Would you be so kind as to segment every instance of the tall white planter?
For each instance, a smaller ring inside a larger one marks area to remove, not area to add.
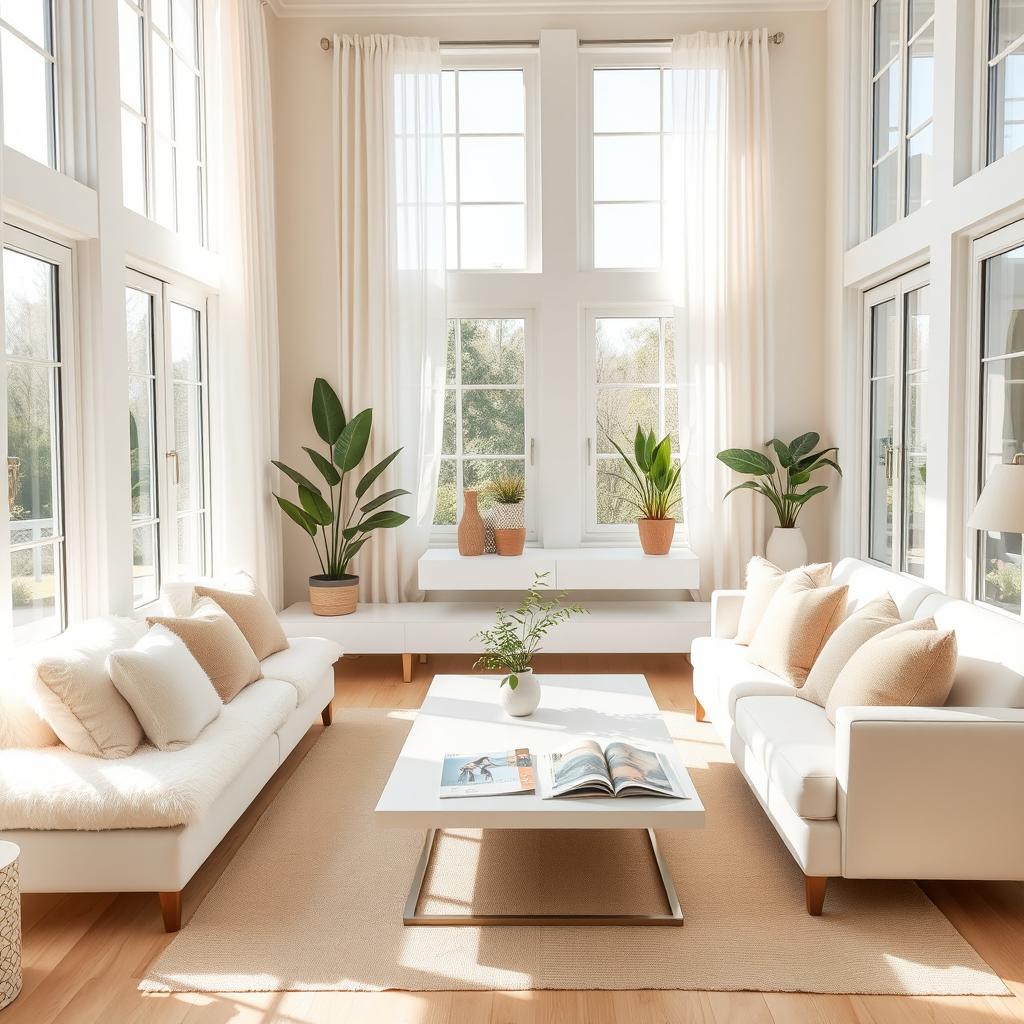
[[[500,687],[501,701],[504,711],[509,715],[515,717],[524,717],[533,713],[539,705],[540,699],[540,687],[539,682],[531,669],[522,672],[516,673],[518,682],[515,691],[507,684]]]
[[[20,993],[22,985],[21,947],[22,943],[19,867],[20,848],[12,843],[0,840],[0,1010],[9,1005]]]
[[[788,570],[807,564],[807,546],[801,528],[787,528],[775,527],[769,539],[766,548],[766,558],[781,569]]]

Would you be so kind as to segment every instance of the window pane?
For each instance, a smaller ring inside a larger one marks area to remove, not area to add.
[[[525,474],[525,459],[467,459],[464,464],[464,487],[482,489],[491,481],[500,475],[515,474],[522,476]],[[485,508],[487,501],[482,503]]]
[[[524,74],[522,70],[459,70],[458,75],[458,129],[460,133],[478,134],[522,134],[525,129],[525,105]]]
[[[1024,8],[1018,0],[991,0],[991,30],[990,57],[999,55],[1024,34]]]
[[[660,136],[643,135],[623,136],[595,136],[594,141],[594,197],[595,201],[636,200],[659,200],[661,194],[660,153]]]
[[[173,25],[173,40],[176,47],[190,58],[194,65],[198,60],[198,46],[196,4],[196,0],[173,0],[172,9]]]
[[[1012,353],[1024,352],[1024,246],[986,260],[983,269],[984,322],[983,342],[983,356],[987,358]]]
[[[671,447],[673,452],[678,452],[680,448],[679,417],[679,395],[677,387],[665,388],[664,397],[664,408],[665,422],[662,432],[671,435]]]
[[[978,593],[980,601],[999,607],[1016,614],[1021,613],[1021,572],[1022,568],[1021,535],[1013,534],[981,533],[979,539],[980,548]]]
[[[899,138],[900,68],[897,62],[873,84],[873,159],[877,160],[898,145]]]
[[[42,49],[52,53],[50,22],[50,0],[0,0],[0,18],[19,31]]]
[[[7,372],[8,426],[8,467],[14,483],[9,492],[13,495],[10,511],[10,521],[38,521],[53,533],[59,500],[57,429],[57,369],[26,363],[10,363]]]
[[[456,383],[457,363],[457,333],[456,335],[458,320],[449,318],[448,324],[446,363],[446,383],[451,384]]]
[[[876,74],[898,53],[901,43],[900,0],[877,0],[874,9],[873,23],[874,49],[874,61],[873,70]]]
[[[40,630],[51,635],[61,631],[63,616],[63,598],[61,593],[62,559],[63,545],[53,544],[11,552],[10,559],[12,611],[14,630],[32,626],[33,632]],[[12,527],[12,543],[16,533]]]
[[[1008,55],[990,71],[989,104],[989,160],[995,160],[1024,146],[1024,43],[1012,53]]]
[[[525,207],[521,205],[503,206],[463,206],[460,210],[461,234],[461,266],[466,269],[522,269],[526,264],[526,244]]]
[[[632,269],[655,268],[661,265],[661,209],[659,204],[622,203],[613,205],[596,204],[594,210],[594,264],[597,269]]]
[[[122,131],[122,152],[123,198],[125,206],[143,215],[146,214],[145,147],[145,128],[130,112],[122,109],[121,115]]]
[[[174,449],[177,453],[178,484],[176,488],[176,507],[178,512],[199,510],[204,506],[203,493],[202,417],[201,392],[198,386],[188,384],[175,383],[173,391],[174,417]]]
[[[151,78],[153,124],[158,131],[169,138],[173,136],[172,68],[170,50],[166,43],[154,34],[151,38],[152,67]]]
[[[893,527],[893,480],[895,468],[894,409],[894,380],[882,379],[871,384],[870,478],[869,483],[869,557],[890,565],[892,561]]]
[[[171,353],[174,379],[196,382],[201,379],[199,319],[199,311],[177,302],[170,302],[170,325]]]
[[[616,68],[595,70],[593,75],[594,131],[598,133],[611,132],[657,132],[661,130],[661,72],[659,68]]]
[[[927,204],[931,199],[932,183],[933,125],[924,128],[909,141],[907,163],[907,213],[912,212]]]
[[[910,34],[914,36],[920,29],[934,14],[935,0],[910,0]]]
[[[615,318],[599,318],[596,322],[596,378],[598,383],[657,383],[659,379],[659,357],[660,335],[658,318]]]
[[[148,525],[132,529],[133,561],[133,585],[134,607],[138,607],[156,600],[158,593],[158,580],[155,556],[157,548],[156,543],[157,526]]]
[[[205,522],[202,514],[179,516],[177,523],[177,562],[175,572],[178,577],[199,576],[205,575]]]
[[[447,134],[455,133],[456,129],[456,72],[452,70],[442,72],[442,131]]]
[[[889,300],[872,307],[871,346],[871,374],[874,377],[895,375],[898,344],[897,332],[898,328],[896,304],[895,300]]]
[[[625,451],[631,452],[637,426],[657,431],[660,423],[660,391],[656,388],[617,388],[599,388],[597,395],[597,453],[616,454],[612,441],[618,443]]]
[[[912,131],[933,115],[934,107],[933,87],[934,83],[934,28],[932,25],[915,40],[909,51],[908,86],[908,131]]]
[[[443,526],[455,526],[457,522],[457,498],[456,465],[455,461],[451,459],[442,460],[439,475],[437,501],[434,519],[434,525]]]
[[[32,49],[9,31],[0,29],[0,59],[3,71],[3,93],[4,143],[41,163],[55,167],[54,118],[52,64],[48,59]]]
[[[195,241],[201,241],[201,211],[200,206],[201,184],[201,170],[199,166],[182,154],[180,149],[177,153],[177,224],[179,233]]]
[[[152,317],[152,299],[148,293],[132,288],[126,288],[126,314],[129,357],[129,370],[136,373],[151,374],[153,370],[152,336],[153,332]]]
[[[199,124],[199,79],[191,68],[183,62],[179,56],[174,58],[174,94],[175,138],[180,151],[197,160],[200,153]]]
[[[8,355],[28,359],[48,361],[57,359],[56,340],[54,318],[56,307],[54,296],[55,280],[55,268],[43,260],[5,248],[3,256],[5,303],[5,345]]]
[[[120,78],[121,100],[138,113],[143,113],[143,90],[142,75],[143,71],[142,18],[128,4],[125,0],[121,0],[118,11],[119,30]]]
[[[925,286],[908,293],[906,298],[907,344],[906,368],[909,373],[927,368],[928,346],[930,327],[929,287]]]
[[[525,143],[523,137],[501,138],[463,138],[459,140],[460,163],[459,198],[464,202],[523,202],[525,198]]]
[[[154,218],[161,224],[171,230],[175,230],[175,165],[173,148],[167,140],[158,135],[154,140],[154,166],[153,170],[154,186]]]
[[[619,525],[635,522],[638,516],[637,510],[631,498],[631,489],[623,478],[625,467],[620,461],[609,459],[599,459],[597,463],[596,478],[596,520],[599,525]]]
[[[524,376],[525,321],[513,319],[461,319],[461,335],[462,383],[471,385],[484,384],[522,384]]]
[[[898,153],[893,151],[872,171],[872,229],[877,232],[895,222],[897,209]]]
[[[154,429],[153,386],[151,378],[131,376],[129,380],[129,423],[131,486],[131,505],[133,518],[148,519],[156,517],[156,477]]]
[[[150,8],[154,25],[158,28],[166,35],[170,36],[170,0],[150,0],[151,4]]]
[[[927,463],[927,380],[926,365],[930,319],[928,299],[930,290],[925,287],[908,293],[905,298],[906,350],[906,376],[904,396],[903,506],[902,571],[924,578]]]
[[[442,455],[457,455],[457,397],[455,389],[446,389],[444,409],[442,445]]]
[[[520,389],[464,390],[462,396],[462,425],[463,451],[468,454],[523,454],[525,450],[524,392]]]

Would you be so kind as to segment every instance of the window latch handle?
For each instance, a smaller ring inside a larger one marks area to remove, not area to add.
[[[180,474],[180,458],[179,453],[175,450],[171,450],[165,453],[165,458],[173,458],[174,462],[174,479],[176,485],[180,484],[181,475]]]
[[[531,437],[529,447],[529,463],[532,467],[535,462],[535,438]]]
[[[592,439],[589,435],[586,439],[587,464],[588,468],[592,463]]]

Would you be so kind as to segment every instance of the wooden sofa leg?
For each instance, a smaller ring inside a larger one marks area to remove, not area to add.
[[[159,892],[159,898],[165,931],[169,933],[178,931],[181,927],[182,909],[182,891],[174,892]]]
[[[812,916],[821,916],[826,893],[828,876],[805,876],[805,889],[807,913]]]
[[[412,681],[412,653],[402,653],[402,664],[403,682],[408,683]]]
[[[333,720],[333,703],[329,702],[322,710],[321,714],[323,725],[326,727],[331,725]]]
[[[698,722],[704,722],[706,719],[706,711],[695,695],[694,700],[694,708],[695,720]]]

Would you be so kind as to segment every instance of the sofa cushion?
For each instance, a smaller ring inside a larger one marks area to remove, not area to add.
[[[775,787],[797,814],[806,819],[825,820],[835,818],[837,811],[837,792],[835,750],[835,730],[821,707],[794,696],[748,696],[736,701],[735,719],[736,731],[766,772],[770,787]]]
[[[909,619],[926,613],[920,612],[919,608],[924,600],[937,592],[917,579],[855,558],[844,558],[835,565],[831,580],[832,584],[844,584],[848,586],[848,612],[852,613],[882,594],[888,593],[896,603],[902,619]]]
[[[731,639],[704,637],[693,640],[690,657],[695,673],[695,683],[710,687],[714,694],[714,702],[705,706],[712,716],[720,712],[733,719],[737,700],[747,695],[771,695],[792,696],[796,691],[795,687],[762,667],[752,664],[747,656],[747,648],[737,645]]]
[[[198,583],[193,590],[197,598],[208,597],[217,603],[231,618],[239,628],[258,659],[262,659],[288,648],[288,640],[272,606],[248,573],[240,572],[227,580],[224,587]]]
[[[59,747],[0,751],[0,829],[100,829],[168,827],[189,824],[200,819],[230,782],[235,779],[270,738],[280,729],[296,706],[296,691],[290,684],[277,680],[258,680],[237,696],[191,745],[179,751],[161,751],[145,743],[131,755],[116,761],[104,761]]]
[[[264,677],[283,680],[295,687],[299,703],[303,703],[317,686],[325,672],[343,655],[343,649],[334,641],[319,637],[299,637],[291,639],[289,647],[264,659],[260,664]]]
[[[736,643],[747,645],[751,643],[758,626],[772,600],[784,582],[798,581],[808,587],[823,586],[830,582],[832,563],[813,564],[801,567],[786,572],[765,559],[755,555],[748,564],[746,572],[746,588],[735,639]]]

